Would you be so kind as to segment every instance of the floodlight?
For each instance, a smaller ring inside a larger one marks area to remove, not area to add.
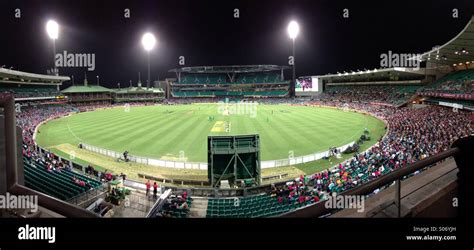
[[[299,32],[299,26],[297,22],[295,21],[291,21],[288,26],[288,33],[290,38],[294,40],[298,34]]]
[[[156,43],[156,40],[153,34],[149,33],[145,33],[142,38],[142,45],[143,45],[145,50],[148,51],[152,50]]]
[[[58,39],[59,27],[58,23],[53,20],[49,20],[46,25],[46,30],[48,34],[49,37],[54,40],[57,39]]]

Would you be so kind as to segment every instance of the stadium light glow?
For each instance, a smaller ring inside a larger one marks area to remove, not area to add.
[[[297,36],[299,32],[299,26],[297,22],[295,21],[291,21],[288,26],[288,33],[290,38],[294,40]]]
[[[145,50],[148,51],[152,50],[154,47],[156,43],[156,40],[153,34],[149,33],[145,33],[142,38],[142,44]]]
[[[46,30],[48,35],[53,42],[53,65],[54,75],[58,75],[58,73],[55,62],[56,51],[56,47],[55,42],[59,35],[59,26],[57,22],[53,20],[49,20],[46,25]]]
[[[49,20],[46,25],[46,30],[49,37],[54,40],[57,39],[58,39],[59,30],[59,26],[57,22],[53,20]]]
[[[150,86],[151,81],[150,76],[150,52],[154,47],[156,43],[156,40],[154,35],[148,32],[142,36],[142,40],[141,41],[144,48],[147,52],[148,66],[148,71],[147,90]]]
[[[295,40],[299,32],[299,26],[297,22],[292,20],[289,24],[287,29],[289,36],[292,40],[292,54],[293,58],[292,73],[292,80],[290,90],[290,95],[291,97],[295,97],[296,74],[296,69],[295,50]]]

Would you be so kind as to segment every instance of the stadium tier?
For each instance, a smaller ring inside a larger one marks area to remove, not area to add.
[[[19,85],[21,86],[14,85],[14,86],[3,84],[0,83],[0,92],[7,92],[14,93],[16,99],[17,98],[23,98],[46,97],[51,97],[55,98],[55,97],[60,95],[60,93],[55,86],[37,86]]]
[[[158,102],[162,100],[164,93],[162,89],[152,88],[142,88],[141,86],[115,89],[110,89],[100,86],[94,85],[90,85],[85,82],[83,86],[72,86],[60,92],[67,96],[68,103],[77,103],[83,105],[95,104],[99,105],[116,103],[135,102]]]
[[[435,95],[449,97],[451,93],[453,97],[457,97],[457,99],[467,99],[474,100],[474,69],[469,69],[453,72],[426,86],[419,91],[421,95]]]
[[[374,102],[385,103],[395,105],[405,104],[423,85],[386,85],[329,85],[326,90],[322,98],[329,99],[337,99],[335,100],[350,102],[360,100],[367,102]]]
[[[288,96],[289,90],[289,81],[285,81],[283,77],[283,71],[287,68],[282,66],[266,65],[258,65],[254,66],[227,66],[205,67],[197,67],[177,69],[170,70],[170,72],[175,72],[177,75],[177,81],[171,83],[171,96],[180,98],[187,97],[283,97]]]

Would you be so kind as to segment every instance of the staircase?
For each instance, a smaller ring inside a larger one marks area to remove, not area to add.
[[[188,218],[205,218],[206,216],[208,203],[208,199],[207,198],[197,197],[193,197],[193,201],[188,214]]]

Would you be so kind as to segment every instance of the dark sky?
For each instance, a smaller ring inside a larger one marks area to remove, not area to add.
[[[146,31],[153,31],[159,43],[151,55],[152,79],[173,77],[169,69],[178,67],[178,56],[185,56],[186,66],[260,64],[287,65],[291,49],[291,42],[286,32],[286,26],[291,19],[297,20],[302,28],[297,40],[297,76],[331,73],[338,71],[380,67],[380,54],[390,51],[401,53],[420,53],[447,42],[462,30],[474,12],[473,0],[419,1],[354,1],[280,0],[266,1],[262,0],[234,1],[173,0],[167,1],[125,0],[105,1],[100,0],[68,1],[31,0],[24,1],[0,0],[0,65],[35,73],[45,73],[52,65],[52,43],[45,32],[45,25],[48,19],[55,19],[61,26],[57,47],[58,52],[67,51],[73,53],[95,53],[96,70],[88,73],[89,81],[95,82],[95,76],[100,74],[101,84],[114,88],[119,81],[125,86],[131,78],[135,84],[138,70],[146,75],[146,54],[140,42],[142,34]],[[59,68],[62,75],[75,75],[76,83],[83,81],[84,68]],[[124,8],[131,9],[131,19],[124,18]],[[459,19],[452,18],[453,7],[459,9]],[[349,19],[342,18],[344,7],[349,9]],[[21,10],[21,19],[14,16],[16,7]],[[234,8],[240,9],[240,18],[234,18]]]

